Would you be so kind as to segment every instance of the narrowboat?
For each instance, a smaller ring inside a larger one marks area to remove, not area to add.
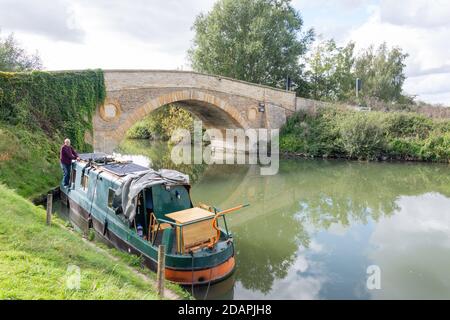
[[[158,258],[158,247],[163,244],[165,252],[165,279],[184,285],[199,285],[218,282],[231,275],[235,267],[235,255],[233,238],[227,227],[225,214],[239,209],[247,205],[241,205],[222,211],[214,207],[203,204],[193,205],[190,195],[189,176],[174,170],[161,169],[157,171],[129,161],[124,161],[102,153],[80,154],[80,159],[72,162],[71,181],[69,187],[60,186],[62,200],[69,208],[69,219],[85,233],[92,229],[99,238],[124,251],[141,256],[146,266],[156,271]]]

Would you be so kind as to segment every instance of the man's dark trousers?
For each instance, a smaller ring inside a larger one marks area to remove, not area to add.
[[[63,179],[64,185],[65,186],[69,186],[70,180],[70,176],[71,164],[65,164],[61,162],[61,167],[63,171],[64,175]]]

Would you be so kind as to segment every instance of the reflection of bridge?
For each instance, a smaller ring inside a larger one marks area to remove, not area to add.
[[[280,128],[285,122],[287,117],[297,110],[315,105],[316,102],[296,97],[295,93],[227,78],[206,75],[193,72],[177,71],[114,70],[104,72],[107,95],[105,104],[99,107],[93,119],[94,131],[93,143],[95,149],[112,150],[123,138],[127,130],[135,123],[156,109],[170,103],[179,103],[202,120],[206,128],[264,128],[271,129]]]

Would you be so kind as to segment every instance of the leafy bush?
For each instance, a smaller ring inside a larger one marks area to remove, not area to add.
[[[126,134],[126,137],[130,139],[149,139],[151,138],[151,134],[148,127],[146,122],[142,121],[141,121],[137,123],[134,126],[128,130]]]
[[[168,141],[175,131],[178,128],[192,130],[193,126],[194,117],[187,111],[178,106],[172,105],[167,105],[155,111],[144,119],[138,122],[128,130],[126,137],[132,139],[144,139],[161,140]]]
[[[280,144],[280,150],[287,152],[293,152],[307,156],[347,157],[353,159],[365,159],[372,160],[378,158],[450,162],[450,120],[440,120],[432,119],[416,113],[398,112],[375,112],[365,113],[329,107],[320,109],[314,113],[301,111],[289,118],[285,126],[281,129]]]
[[[425,116],[413,113],[405,113],[396,112],[392,113],[379,114],[378,117],[382,118],[385,129],[387,133],[390,137],[414,137],[423,138],[428,136],[430,132],[433,128],[433,120]]]
[[[385,140],[383,129],[381,124],[376,117],[372,117],[364,113],[351,113],[339,123],[339,132],[340,136],[339,141],[342,146],[342,148],[350,158],[367,159],[372,160],[380,156],[381,152],[384,148]]]
[[[394,138],[388,142],[387,150],[387,154],[393,159],[404,160],[413,160],[415,159],[422,160],[422,157],[417,157],[420,155],[422,146],[424,142],[414,138],[401,137],[403,138]]]
[[[447,133],[441,134],[434,131],[424,142],[424,144],[420,152],[421,157],[425,160],[438,161],[450,161],[450,132],[445,132]]]
[[[293,152],[299,152],[309,156],[323,156],[332,155],[338,152],[336,144],[338,132],[334,118],[337,116],[337,111],[333,109],[320,109],[317,114],[310,114],[304,111],[300,111],[289,118],[285,126],[281,129],[280,144],[281,150],[291,150],[290,147],[294,148]]]
[[[289,150],[293,152],[301,152],[305,151],[306,147],[304,143],[304,140],[300,139],[296,136],[293,134],[288,134],[280,137],[280,146],[281,150]]]

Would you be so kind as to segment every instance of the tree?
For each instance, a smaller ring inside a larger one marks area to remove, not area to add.
[[[306,59],[308,69],[305,74],[309,83],[309,96],[314,99],[329,101],[339,101],[346,100],[352,91],[354,82],[354,77],[352,70],[354,63],[354,43],[350,42],[346,47],[338,47],[333,39],[318,44]]]
[[[27,54],[25,50],[21,48],[15,39],[13,34],[11,34],[4,39],[0,38],[0,71],[8,71],[12,72],[37,70],[42,69],[42,63],[40,58],[37,53],[33,55]]]
[[[188,53],[193,69],[200,72],[225,76],[260,84],[283,88],[287,75],[291,78],[294,86],[298,91],[302,90],[303,77],[302,73],[303,65],[300,64],[299,59],[306,51],[314,36],[312,29],[302,32],[303,22],[299,12],[292,7],[290,0],[219,0],[208,14],[201,14],[197,17],[193,26],[195,33],[193,44]]]
[[[347,101],[355,99],[355,80],[358,78],[362,80],[361,102],[369,103],[369,100],[398,103],[412,103],[411,98],[403,94],[402,89],[406,77],[404,72],[405,60],[409,55],[403,53],[401,49],[396,47],[389,49],[385,43],[381,44],[376,50],[372,45],[356,56],[354,52],[355,45],[352,41],[344,47],[338,47],[333,39],[318,44],[306,59],[307,70],[305,74],[309,85],[309,96],[314,99],[329,101]]]
[[[405,60],[408,56],[408,54],[403,53],[401,48],[396,47],[389,49],[385,42],[376,49],[372,46],[363,51],[355,60],[354,73],[356,77],[361,79],[363,84],[362,97],[374,97],[386,102],[403,102],[407,97],[403,95],[402,90],[404,82],[406,78],[404,71],[405,67]]]

